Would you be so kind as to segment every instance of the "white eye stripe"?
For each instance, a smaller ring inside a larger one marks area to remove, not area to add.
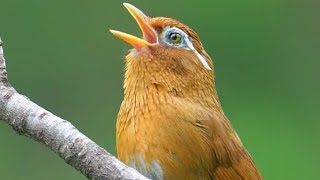
[[[186,40],[188,47],[196,54],[200,61],[204,66],[206,69],[211,70],[212,70],[209,65],[208,63],[202,55],[194,48],[192,42],[188,39],[190,38],[186,38],[189,40]]]
[[[170,32],[169,33],[173,32],[180,33],[183,39],[184,45],[183,43],[178,46],[177,45],[173,45],[176,47],[186,47],[188,48],[195,53],[200,61],[206,69],[211,70],[212,70],[209,65],[205,58],[195,49],[189,37],[185,32],[178,28],[174,27],[168,27],[164,28],[164,39],[166,35],[166,33]],[[168,45],[173,46],[172,44],[167,42],[166,42]]]

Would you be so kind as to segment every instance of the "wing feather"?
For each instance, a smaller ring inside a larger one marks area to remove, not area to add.
[[[206,137],[207,142],[211,147],[213,156],[211,170],[210,168],[210,173],[214,180],[259,180],[263,179],[252,158],[243,145],[240,139],[236,133],[232,128],[230,123],[223,113],[216,111],[217,112],[203,111],[203,118],[197,122],[203,125],[198,127],[202,127],[202,131]]]

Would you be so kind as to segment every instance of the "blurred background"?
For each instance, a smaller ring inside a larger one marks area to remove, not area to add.
[[[320,89],[319,77],[320,45],[320,1],[309,2],[305,1],[273,0],[269,1],[249,0],[240,1],[236,0],[204,0],[200,1],[172,0],[151,1],[143,0],[127,0],[151,16],[165,16],[177,19],[193,28],[200,36],[206,50],[215,60],[216,78],[218,91],[224,110],[260,169],[265,179],[277,180],[296,179],[319,179],[320,125],[319,111]],[[85,134],[110,152],[115,155],[115,131],[116,117],[122,98],[122,86],[124,67],[124,56],[130,46],[111,35],[107,29],[111,28],[138,35],[140,31],[134,20],[118,0],[72,0],[64,1],[32,0],[24,1],[0,0],[0,34],[4,43],[6,61],[10,81],[18,91],[55,114],[70,121]],[[73,180],[86,179],[47,148],[25,137],[17,135],[5,123],[0,123],[0,179],[13,180],[27,179],[38,180],[47,180],[66,179]]]

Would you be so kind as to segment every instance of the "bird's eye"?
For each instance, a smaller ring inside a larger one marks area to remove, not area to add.
[[[181,35],[178,33],[171,33],[169,36],[170,43],[175,44],[180,44],[182,39]]]

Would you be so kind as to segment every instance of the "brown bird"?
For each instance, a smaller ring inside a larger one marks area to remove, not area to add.
[[[174,19],[161,17],[151,18],[132,5],[124,3],[125,6],[137,22],[143,32],[143,39],[122,32],[111,30],[114,35],[130,44],[134,47],[126,57],[126,65],[124,85],[124,98],[118,115],[116,136],[117,140],[117,151],[119,159],[148,177],[157,180],[201,179],[230,180],[255,180],[262,179],[258,169],[225,115],[220,104],[215,86],[212,60],[204,49],[198,36],[192,29]]]

